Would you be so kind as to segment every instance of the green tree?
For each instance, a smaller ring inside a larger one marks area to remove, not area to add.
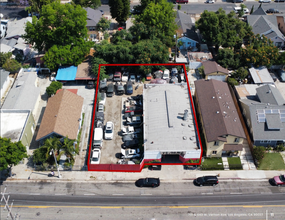
[[[64,155],[66,155],[68,162],[69,165],[74,165],[75,159],[76,158],[74,158],[76,154],[79,154],[79,148],[75,148],[74,144],[75,140],[68,139],[68,137],[65,137],[61,143],[60,150],[59,148],[59,153],[57,157],[57,161],[59,161],[61,156]]]
[[[167,46],[173,46],[174,44],[174,40],[173,36],[174,36],[177,29],[178,28],[176,22],[175,23],[176,14],[172,7],[174,7],[172,3],[167,2],[167,0],[162,0],[158,3],[150,2],[141,14],[136,16],[136,22],[142,22],[147,26],[150,28],[156,29],[165,39],[166,40],[162,42],[167,42]]]
[[[247,7],[243,4],[240,5],[241,9],[241,10],[238,11],[238,17],[242,17],[244,14],[244,8],[245,8]]]
[[[103,17],[102,17],[97,24],[96,27],[97,30],[103,32],[103,33],[110,28],[110,26],[111,22],[107,19]]]
[[[243,43],[243,39],[251,32],[251,27],[246,23],[236,18],[234,11],[231,11],[228,15],[221,7],[217,12],[210,12],[206,10],[201,14],[201,18],[196,22],[196,27],[200,32],[203,36],[209,46],[210,45],[215,46],[216,51],[218,51],[220,46],[227,48],[232,48],[239,49]]]
[[[47,5],[43,5],[41,12],[41,16],[39,20],[33,16],[32,23],[28,22],[25,29],[25,33],[23,37],[27,42],[28,44],[32,44],[39,51],[47,51],[55,45],[59,46],[63,46],[72,45],[72,47],[81,46],[82,42],[88,37],[87,32],[86,24],[88,23],[86,21],[87,17],[86,12],[80,5],[75,6],[71,4],[61,4],[58,0]]]
[[[123,24],[128,18],[130,11],[130,1],[128,0],[109,0],[110,13],[111,13],[112,18],[114,18],[119,24]]]
[[[10,169],[10,177],[11,175],[11,171],[13,164],[14,166],[16,165],[22,160],[25,158],[29,157],[28,156],[26,152],[26,147],[20,142],[22,141],[15,142],[11,142],[11,139],[5,138],[0,137],[0,170],[5,170]]]
[[[259,163],[263,158],[266,150],[264,146],[254,146],[253,149],[253,156]]]
[[[2,67],[5,62],[12,57],[12,53],[10,52],[4,53],[6,52],[0,52],[0,67]]]
[[[46,91],[49,97],[55,94],[56,94],[57,90],[61,89],[62,87],[62,83],[57,81],[53,81],[50,85],[50,86],[46,88]]]
[[[140,11],[143,11],[150,3],[159,4],[163,1],[161,0],[140,0],[140,7],[139,5]]]
[[[234,73],[233,76],[234,78],[240,80],[244,80],[248,75],[249,74],[247,69],[243,67],[239,67]]]
[[[72,0],[72,2],[76,5],[80,5],[82,7],[89,7],[93,9],[96,9],[101,6],[101,0]]]
[[[26,8],[25,10],[26,10],[30,13],[35,13],[40,14],[40,12],[43,6],[46,5],[47,5],[55,1],[56,0],[28,0],[29,7]]]
[[[181,5],[179,3],[177,6],[177,10],[181,10]]]
[[[92,57],[91,61],[90,70],[96,77],[96,80],[98,75],[99,69],[99,64],[106,64],[108,63],[104,60],[100,58],[96,57]],[[106,66],[101,66],[100,69],[100,80],[104,80],[102,79],[107,78],[109,77],[106,73]]]
[[[4,63],[2,67],[7,71],[11,72],[9,73],[14,73],[18,72],[21,67],[21,64],[14,59],[7,59],[5,63]]]
[[[201,77],[202,76],[204,79],[205,77],[204,68],[203,64],[202,66],[198,68],[198,71]]]
[[[218,63],[225,68],[229,68],[234,69],[238,68],[240,66],[240,62],[239,53],[234,51],[233,49],[226,48],[224,49],[219,49],[217,55],[217,63]]]
[[[122,31],[117,31],[112,37],[111,41],[112,43],[117,45],[122,44],[123,44],[129,47],[132,45],[131,42],[133,38],[133,37],[129,31],[125,30],[120,30]]]
[[[228,83],[232,86],[239,85],[238,81],[236,79],[229,77],[228,78]]]

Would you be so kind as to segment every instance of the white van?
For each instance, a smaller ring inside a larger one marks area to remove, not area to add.
[[[94,135],[93,148],[102,148],[103,136],[103,129],[101,128],[95,128],[94,131]]]
[[[167,69],[165,69],[163,75],[163,77],[162,78],[166,80],[167,79],[169,79],[170,73],[171,72]]]
[[[240,7],[234,7],[235,14],[236,13],[240,13],[238,12],[242,10],[242,8]],[[249,12],[248,8],[245,8],[243,9],[245,14],[248,14]]]

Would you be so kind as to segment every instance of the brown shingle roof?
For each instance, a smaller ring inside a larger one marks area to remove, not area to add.
[[[234,103],[229,89],[227,83],[215,80],[196,80],[195,83],[195,88],[198,99],[201,114],[204,126],[204,129],[206,134],[207,142],[211,142],[216,140],[220,140],[225,135],[233,135],[233,136],[245,138],[245,134],[241,123]]]
[[[52,133],[56,133],[62,136],[68,136],[69,139],[76,139],[79,126],[79,118],[81,118],[81,114],[83,103],[83,98],[65,89],[62,90],[55,95],[53,97],[49,98],[38,133],[36,139],[37,141],[47,136]]]
[[[202,63],[204,67],[204,71],[205,75],[208,75],[215,72],[221,72],[227,74],[229,74],[228,70],[224,68],[218,64],[214,61],[205,61]]]

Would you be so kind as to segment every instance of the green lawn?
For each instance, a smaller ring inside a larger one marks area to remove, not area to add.
[[[222,158],[205,158],[203,163],[202,161],[202,170],[222,170],[224,169],[222,163]],[[221,165],[218,165],[218,163],[221,163]]]
[[[243,169],[241,164],[240,157],[228,157],[228,161],[230,170],[238,170],[242,169],[241,170]]]
[[[280,153],[265,153],[264,157],[261,162],[258,168],[260,170],[285,170],[285,166],[284,161]]]

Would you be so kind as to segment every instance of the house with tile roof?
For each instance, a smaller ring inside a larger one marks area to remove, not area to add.
[[[205,79],[213,79],[221,81],[226,81],[228,76],[229,72],[228,70],[224,68],[214,61],[210,61],[209,60],[202,62],[202,64],[204,68]]]
[[[83,105],[83,101],[84,99],[73,92],[63,89],[57,93],[52,97],[49,98],[37,136],[35,141],[42,141],[47,138],[55,136],[60,137],[64,137],[68,136],[69,139],[76,140],[81,125]]]
[[[261,7],[248,16],[247,14],[246,20],[248,24],[252,27],[252,30],[255,35],[258,34],[262,36],[263,35],[269,39],[272,40],[275,46],[280,47],[285,45],[285,16],[283,15],[268,15]]]
[[[274,147],[280,144],[284,144],[285,140],[285,101],[283,97],[277,88],[273,85],[262,85],[260,86],[251,84],[253,86],[247,85],[246,87],[236,86],[235,89],[238,96],[241,108],[242,113],[245,117],[247,126],[255,146],[270,146]]]
[[[207,157],[218,157],[232,155],[238,156],[243,149],[243,142],[246,137],[234,102],[227,83],[213,79],[209,80],[202,79],[195,81],[195,98],[197,109],[197,116],[200,120],[206,144],[207,151],[206,154]]]

